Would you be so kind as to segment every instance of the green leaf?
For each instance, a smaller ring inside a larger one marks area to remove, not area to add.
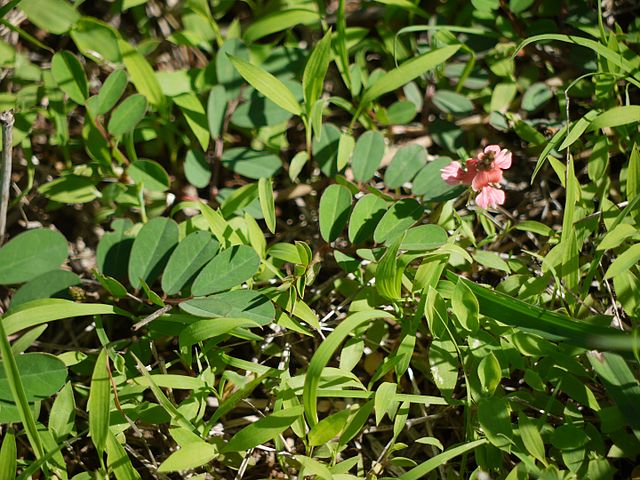
[[[110,414],[110,407],[111,387],[109,377],[109,370],[107,350],[102,348],[96,360],[91,380],[87,409],[89,414],[89,434],[94,445],[101,456],[105,450],[109,432]]]
[[[399,480],[418,480],[425,477],[429,473],[454,458],[476,448],[486,442],[485,438],[461,445],[449,449],[431,458],[398,477]],[[384,478],[380,480],[389,480]]]
[[[300,473],[302,477],[310,477],[321,480],[336,480],[338,477],[333,475],[331,470],[322,462],[303,455],[295,455],[294,459],[302,465],[303,469]]]
[[[454,289],[451,301],[452,305],[452,309],[462,327],[471,332],[476,332],[479,327],[479,306],[478,301],[469,287],[461,281],[458,281]]]
[[[0,478],[12,479],[16,477],[17,459],[17,451],[15,439],[15,435],[12,429],[8,428],[4,435],[1,448],[0,449]]]
[[[459,115],[468,114],[473,112],[474,107],[472,102],[465,96],[450,90],[437,90],[431,100],[438,109],[444,112]]]
[[[608,350],[631,353],[634,347],[640,347],[639,342],[633,339],[631,334],[616,329],[574,320],[558,313],[521,301],[502,293],[483,287],[448,272],[449,279],[454,282],[461,281],[472,290],[479,302],[481,314],[495,319],[507,325],[521,328],[553,341],[565,341],[571,344],[589,349]]]
[[[144,95],[151,105],[158,107],[164,104],[164,96],[161,89],[152,67],[140,53],[126,41],[118,39],[118,46],[121,52],[123,61],[133,83],[140,94]]]
[[[207,150],[210,138],[209,123],[206,113],[202,104],[196,95],[192,93],[186,93],[173,97],[174,102],[180,109],[185,118],[187,123],[203,150]]]
[[[358,200],[350,217],[348,233],[349,239],[352,243],[362,243],[372,238],[375,229],[378,224],[384,215],[388,205],[386,201],[377,195],[371,194],[367,194]]]
[[[234,172],[249,178],[257,180],[263,177],[273,177],[281,169],[282,165],[280,158],[276,155],[268,152],[254,150],[243,147],[226,149],[221,158],[222,165]]]
[[[228,444],[223,447],[222,452],[232,452],[248,450],[272,440],[292,425],[303,413],[303,406],[294,406],[289,408],[278,411],[251,424],[241,430],[232,437]]]
[[[376,421],[376,425],[379,425],[386,413],[392,420],[390,412],[394,411],[397,404],[395,397],[394,399],[397,389],[397,383],[384,382],[379,385],[376,391],[374,399],[374,405]]]
[[[249,61],[249,52],[247,48],[241,40],[237,38],[229,38],[223,43],[215,57],[215,68],[217,81],[224,89],[226,93],[224,100],[226,109],[226,104],[227,100],[236,99],[240,93],[240,90],[243,84],[242,77],[234,67],[230,60],[230,56],[234,56],[246,61]],[[219,99],[220,103],[224,99]]]
[[[440,202],[455,198],[468,189],[463,185],[448,185],[442,180],[440,170],[448,165],[452,161],[446,157],[440,157],[428,163],[414,178],[412,192],[416,195],[422,195],[424,201],[438,201]]]
[[[271,233],[275,233],[276,227],[276,223],[275,206],[271,179],[263,177],[259,179],[259,197],[261,209],[267,226]]]
[[[223,85],[214,85],[209,93],[207,105],[207,116],[209,131],[212,138],[216,139],[221,136],[225,116],[227,109],[227,93]]]
[[[407,230],[401,245],[399,249],[410,251],[425,251],[435,249],[445,244],[448,238],[445,230],[438,225],[428,225],[420,225]]]
[[[80,284],[80,277],[74,273],[66,270],[52,270],[34,278],[17,290],[11,300],[11,308],[14,309],[20,305],[33,300],[52,297],[68,296],[68,288]]]
[[[212,338],[227,334],[236,329],[243,328],[248,328],[260,326],[256,321],[240,318],[236,318],[227,317],[220,318],[200,320],[190,324],[180,332],[179,341],[181,347],[188,347],[202,341]]]
[[[168,174],[164,168],[158,163],[152,160],[141,159],[133,161],[127,170],[128,175],[137,183],[142,184],[146,190],[157,192],[162,192],[168,190],[170,186],[170,179]]]
[[[521,105],[524,110],[530,113],[532,113],[538,110],[553,97],[553,93],[549,87],[543,82],[537,82],[528,87],[523,96]]]
[[[313,49],[305,67],[302,80],[305,104],[308,114],[315,102],[321,97],[325,78],[331,58],[331,44],[332,32],[329,28],[322,39],[317,43]]]
[[[640,243],[636,243],[627,249],[613,261],[607,270],[604,279],[609,279],[614,277],[634,266],[637,265],[640,260]]]
[[[358,117],[360,112],[367,107],[374,100],[384,94],[392,91],[403,86],[421,75],[426,71],[433,69],[447,60],[455,54],[459,49],[461,45],[451,45],[428,52],[412,59],[404,63],[395,69],[385,74],[380,78],[370,87],[363,94],[358,111],[354,118]]]
[[[476,250],[472,255],[474,260],[485,267],[503,271],[507,273],[511,271],[507,263],[495,252],[484,250]]]
[[[374,231],[374,240],[377,244],[392,241],[406,230],[423,216],[423,208],[417,200],[409,198],[396,201],[384,214]]]
[[[57,392],[65,383],[67,376],[67,372],[65,364],[55,356],[42,353],[26,353],[15,357],[17,365],[23,385],[27,401],[30,402],[47,399]],[[0,400],[16,402],[11,394],[6,375],[5,369],[0,369]]]
[[[97,96],[97,100],[94,106],[93,115],[103,115],[109,112],[114,107],[125,91],[128,81],[127,75],[124,71],[119,69],[112,72],[104,82]]]
[[[119,32],[109,24],[92,17],[82,17],[76,22],[71,31],[70,35],[77,47],[79,52],[88,57],[99,62],[110,62],[114,64],[122,64],[122,57],[118,44],[118,40],[120,36]]]
[[[427,152],[421,145],[407,145],[398,149],[385,172],[384,178],[384,182],[387,187],[393,189],[398,188],[406,183],[411,181],[415,176],[427,163]]]
[[[256,322],[262,326],[267,324],[274,320],[275,316],[275,308],[268,298],[256,292],[249,290],[235,290],[233,291],[211,295],[204,298],[194,299],[180,303],[180,308],[186,312],[196,316],[208,318],[222,317],[241,318],[245,318]]]
[[[266,97],[285,110],[293,114],[298,116],[302,114],[302,108],[292,92],[279,80],[270,73],[243,60],[237,57],[229,56],[232,63],[236,69],[247,82]]]
[[[311,446],[320,446],[326,444],[342,432],[344,429],[351,413],[350,409],[346,408],[323,419],[311,428],[308,434],[309,444]]]
[[[111,135],[118,136],[131,132],[144,117],[147,110],[147,100],[142,94],[133,94],[119,104],[112,113],[108,125],[108,131]]]
[[[499,448],[508,448],[511,442],[512,434],[512,427],[510,417],[511,410],[507,401],[502,398],[492,397],[494,398],[482,399],[478,404],[478,420],[486,436],[492,444]]]
[[[384,139],[381,133],[376,131],[368,131],[361,135],[358,139],[355,146],[352,157],[352,168],[354,177],[357,181],[366,182],[370,180],[374,175],[381,162],[384,152],[385,146]]]
[[[75,413],[76,405],[72,386],[71,382],[67,382],[57,395],[50,412],[48,427],[56,440],[61,441],[73,432],[76,417]]]
[[[332,242],[338,237],[344,228],[347,222],[351,208],[352,198],[351,192],[345,187],[341,185],[333,184],[326,188],[320,200],[319,211],[319,216],[320,232],[323,239],[327,242]]]
[[[398,268],[398,263],[397,254],[403,237],[400,236],[387,248],[378,265],[375,275],[376,283],[376,289],[380,295],[389,300],[401,300],[401,290],[403,269]]]
[[[114,474],[117,480],[139,480],[141,477],[137,470],[133,466],[123,446],[118,441],[113,433],[109,430],[107,437],[106,445],[107,459],[107,465]]]
[[[83,304],[61,299],[47,299],[32,301],[19,307],[19,308],[8,313],[2,318],[2,323],[7,335],[11,335],[21,330],[57,320],[79,316],[107,314],[127,315],[125,312],[111,305],[97,304]]]
[[[170,256],[178,242],[179,233],[177,224],[173,220],[162,217],[156,217],[143,226],[133,243],[129,260],[129,282],[135,288],[140,288],[140,279],[144,280],[147,285],[152,285],[155,280],[162,272]]]
[[[67,241],[59,232],[47,229],[35,229],[21,233],[0,248],[0,284],[14,284],[28,281],[46,272],[57,269],[66,259],[68,250]]]
[[[88,177],[73,174],[69,174],[60,177],[48,183],[41,185],[38,189],[39,192],[49,199],[61,203],[86,203],[91,201],[100,196],[100,192],[96,188],[95,181]]]
[[[598,115],[590,124],[589,131],[605,128],[610,128],[628,124],[631,123],[636,123],[640,121],[640,105],[627,105],[612,108]]]
[[[195,279],[191,288],[193,296],[201,296],[226,290],[239,285],[251,279],[258,270],[260,265],[260,259],[253,248],[245,245],[235,245],[223,251],[213,258],[202,270]]]
[[[298,8],[287,8],[281,10],[279,9],[269,14],[262,17],[257,17],[255,21],[251,22],[243,35],[243,39],[249,44],[264,37],[280,31],[288,30],[297,25],[314,23],[320,20],[318,13],[308,9]]]
[[[520,412],[518,416],[518,428],[520,436],[527,451],[534,457],[544,463],[546,462],[545,457],[545,450],[543,441],[538,428],[534,421],[533,421],[522,412]]]
[[[30,22],[45,31],[58,35],[66,33],[80,17],[80,15],[73,6],[72,4],[64,0],[22,0],[19,4],[19,8],[26,14]]]
[[[489,396],[492,396],[500,382],[502,374],[499,362],[493,353],[489,352],[480,362],[478,366],[478,375],[483,392]]]
[[[378,318],[392,318],[392,315],[386,312],[378,310],[370,310],[355,313],[344,319],[320,345],[313,355],[305,376],[303,395],[303,400],[305,415],[311,428],[318,423],[317,410],[317,405],[318,387],[322,371],[332,357],[340,344],[346,339],[349,334],[353,333],[357,328]]]
[[[217,447],[202,440],[191,441],[184,445],[178,450],[172,453],[158,468],[158,472],[163,473],[176,472],[193,469],[199,467],[208,463],[220,454]]]
[[[629,163],[627,172],[626,191],[628,200],[632,199],[636,196],[640,194],[640,151],[637,144],[634,144],[629,160]]]
[[[444,340],[434,339],[431,344],[429,351],[428,358],[430,369],[435,385],[445,398],[450,398],[454,390],[457,383],[458,373],[458,361],[455,346],[451,340]]]
[[[195,231],[190,234],[182,241],[178,245],[171,255],[163,272],[161,285],[164,292],[168,295],[172,295],[176,294],[195,276],[197,272],[215,256],[219,248],[219,244],[208,231]]]
[[[204,155],[202,152],[195,150],[188,150],[185,158],[184,171],[187,181],[197,188],[203,188],[209,185],[212,175],[211,168]]]
[[[70,52],[64,50],[54,54],[51,65],[51,72],[58,86],[75,102],[82,105],[88,97],[88,83],[82,65],[76,57]]]

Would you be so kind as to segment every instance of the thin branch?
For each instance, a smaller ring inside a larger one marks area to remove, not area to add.
[[[0,124],[2,128],[2,155],[0,165],[0,246],[2,245],[5,235],[10,183],[12,164],[12,137],[14,121],[13,112],[10,110],[0,113]]]

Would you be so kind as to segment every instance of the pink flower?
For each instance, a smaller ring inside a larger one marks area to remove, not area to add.
[[[505,196],[503,191],[499,189],[499,185],[503,178],[501,170],[510,168],[512,161],[512,154],[506,149],[502,149],[497,145],[489,145],[475,158],[467,159],[463,168],[460,162],[454,161],[441,170],[441,177],[448,185],[457,185],[462,184],[471,185],[474,192],[480,192],[476,199],[476,203],[482,208],[489,206],[495,207],[504,203]]]

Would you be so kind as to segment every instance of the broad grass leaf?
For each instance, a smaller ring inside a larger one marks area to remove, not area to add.
[[[232,63],[245,80],[266,97],[282,108],[293,114],[298,116],[302,114],[302,108],[292,92],[283,83],[270,73],[245,61],[238,57],[229,56]]]
[[[404,63],[397,68],[385,74],[380,78],[363,93],[359,108],[359,112],[366,108],[371,102],[384,94],[401,87],[425,72],[439,66],[455,54],[459,49],[461,45],[451,45],[438,49],[434,50],[418,56]]]
[[[259,179],[258,189],[259,187],[259,197],[261,209],[267,226],[271,233],[275,233],[276,227],[276,220],[275,207],[272,183],[271,179],[263,177]]]
[[[120,309],[111,305],[97,304],[83,304],[61,299],[45,299],[31,301],[8,313],[2,318],[2,323],[7,335],[11,335],[21,330],[53,321],[68,318],[91,315],[105,314],[128,315],[127,313]]]
[[[427,474],[454,458],[476,448],[477,447],[486,443],[485,439],[478,440],[450,448],[446,451],[439,454],[420,464],[397,478],[400,480],[418,480],[424,478]],[[385,478],[381,478],[381,480],[391,480],[386,477]]]
[[[423,207],[417,200],[410,198],[397,201],[387,210],[374,230],[373,238],[376,243],[387,243],[392,241],[400,235],[423,216]]]
[[[262,444],[274,439],[288,428],[302,415],[304,411],[302,406],[296,406],[275,412],[266,417],[262,418],[256,422],[247,426],[234,435],[229,442],[223,447],[222,452],[234,452],[248,450]]]
[[[590,349],[602,349],[616,351],[628,354],[632,352],[634,345],[640,346],[638,341],[633,339],[632,335],[612,328],[576,321],[571,318],[549,310],[527,303],[504,294],[481,286],[448,272],[449,279],[454,282],[461,281],[470,288],[478,300],[481,314],[495,319],[507,325],[522,328],[539,335],[548,340],[557,341],[564,341],[570,344]]]
[[[395,411],[397,404],[394,397],[397,390],[397,383],[384,382],[379,385],[376,391],[374,399],[374,406],[376,421],[376,425],[379,425],[386,413],[392,420],[391,412]]]
[[[189,470],[202,466],[214,459],[219,454],[218,447],[202,440],[190,442],[171,454],[158,468],[158,472],[165,473]]]
[[[124,92],[128,83],[128,79],[126,73],[121,68],[111,73],[104,82],[97,96],[97,100],[94,106],[93,115],[103,115],[109,112],[116,104]]]
[[[604,279],[610,279],[636,265],[640,262],[640,243],[636,243],[627,249],[614,260],[607,270]]]
[[[67,258],[68,248],[66,239],[57,231],[46,229],[35,229],[21,233],[0,248],[0,284],[6,285],[26,282],[46,272],[57,269]]]
[[[212,237],[211,233],[204,231],[197,231],[191,233],[182,241],[178,245],[171,255],[162,276],[161,286],[164,292],[168,295],[173,295],[179,292],[196,274],[199,270],[215,256],[219,248],[219,243]]]
[[[231,189],[225,191],[223,195],[219,193],[218,198],[222,201],[222,205],[220,211],[225,219],[230,219],[237,213],[241,213],[242,210],[247,208],[259,197],[259,192],[258,183],[248,183],[236,189],[231,190]]]
[[[622,413],[626,422],[631,428],[636,438],[640,441],[640,419],[638,416],[637,406],[640,401],[640,385],[637,379],[627,363],[621,356],[611,353],[605,352],[601,353],[595,352],[588,352],[587,357],[596,374],[600,377],[608,393]]]
[[[387,248],[378,265],[375,275],[376,280],[375,285],[379,294],[385,298],[393,301],[401,299],[401,284],[403,269],[399,268],[397,255],[403,237],[400,236]]]
[[[139,480],[141,477],[137,470],[133,466],[123,446],[119,442],[111,431],[108,432],[106,445],[107,461],[107,465],[114,474],[117,480]]]
[[[505,399],[496,397],[482,399],[478,404],[478,420],[486,436],[492,444],[501,449],[506,449],[511,443],[511,439],[513,435],[512,426],[510,417],[511,409],[508,403]]]
[[[350,191],[345,186],[334,184],[326,188],[320,200],[319,211],[319,216],[320,232],[323,239],[327,242],[332,242],[338,237],[344,228],[348,220],[352,202],[352,196]]]
[[[342,321],[326,339],[321,344],[314,354],[309,365],[305,378],[303,393],[303,400],[305,415],[310,426],[313,427],[318,422],[317,411],[317,405],[318,387],[322,371],[329,361],[341,343],[357,328],[378,318],[392,318],[392,314],[379,310],[369,310],[352,314]]]
[[[301,478],[311,477],[316,479],[325,480],[333,480],[336,478],[328,467],[322,462],[303,455],[295,455],[294,459],[302,465]]]
[[[19,7],[26,15],[30,22],[45,31],[58,35],[64,34],[71,29],[80,16],[72,4],[64,0],[23,0],[19,3]]]
[[[26,353],[15,357],[17,366],[19,371],[27,401],[30,402],[47,399],[57,392],[64,384],[67,378],[67,370],[65,364],[55,356],[42,353]],[[0,400],[15,402],[9,387],[9,380],[4,369],[0,369]]]
[[[177,223],[171,219],[158,216],[145,224],[139,232],[133,243],[129,260],[129,282],[135,288],[140,288],[140,279],[144,280],[150,286],[161,274],[178,242],[179,233]]]
[[[0,449],[0,478],[12,479],[16,477],[17,459],[17,451],[14,431],[8,428],[4,435]]]
[[[188,347],[202,341],[215,337],[227,334],[238,328],[248,328],[260,326],[256,321],[243,318],[223,318],[219,318],[200,320],[190,324],[180,332],[179,341],[181,347]]]
[[[598,116],[599,112],[595,110],[591,110],[573,124],[566,137],[559,147],[557,147],[557,151],[561,151],[567,148],[577,141],[580,137],[589,127],[593,120]]]
[[[385,213],[388,206],[387,202],[377,195],[369,193],[358,200],[354,207],[349,220],[348,236],[350,241],[355,244],[364,242],[372,238],[375,229]]]
[[[105,451],[107,439],[109,434],[110,414],[111,386],[109,376],[109,371],[107,350],[102,348],[96,360],[91,380],[87,408],[89,415],[89,434],[94,445],[100,456]]]
[[[139,93],[145,96],[151,105],[158,107],[162,106],[165,101],[160,85],[151,66],[145,58],[132,46],[124,40],[118,39],[118,46],[122,55],[122,58],[126,68],[129,73],[131,81],[135,86]]]
[[[88,97],[88,82],[81,63],[71,52],[64,50],[54,54],[51,65],[51,72],[59,88],[63,91],[75,102],[82,105]]]
[[[80,284],[81,280],[75,273],[65,270],[51,270],[32,279],[17,290],[11,299],[11,308],[14,309],[20,305],[33,300],[52,297],[61,297],[70,298],[68,294],[68,288]]]
[[[73,390],[72,382],[67,382],[57,395],[50,411],[48,427],[56,440],[60,442],[73,432],[75,425],[76,411],[75,413],[76,405]]]
[[[329,29],[321,40],[316,44],[311,53],[305,67],[302,80],[305,104],[308,114],[313,105],[321,96],[326,75],[332,55],[331,48],[332,31]]]
[[[202,149],[206,151],[208,147],[210,138],[209,123],[204,107],[196,95],[192,93],[185,93],[172,98],[174,102],[179,107],[190,129],[196,138]]]
[[[640,105],[627,105],[612,108],[600,114],[594,118],[590,125],[589,130],[591,131],[604,128],[610,128],[628,124],[631,123],[636,123],[640,121]]]
[[[429,351],[428,357],[431,375],[437,388],[445,398],[451,398],[457,382],[458,374],[458,359],[456,353],[455,345],[449,340],[440,340],[434,339],[431,344]]]
[[[301,24],[309,24],[317,22],[320,20],[318,13],[308,9],[300,8],[286,8],[281,10],[277,10],[254,21],[248,26],[243,35],[243,40],[249,44],[264,37],[281,31],[288,30],[292,27]]]
[[[348,420],[343,432],[340,437],[338,442],[340,446],[345,445],[359,434],[364,426],[367,422],[369,417],[374,409],[374,400],[371,400],[358,407],[351,415]]]
[[[321,420],[321,421],[311,428],[308,434],[309,446],[320,446],[329,442],[343,431],[352,412],[347,408],[330,415]]]
[[[368,182],[374,175],[379,166],[383,156],[385,147],[384,138],[380,132],[374,131],[368,131],[359,137],[355,145],[352,156],[352,169],[355,180],[362,182]]]
[[[96,181],[86,176],[71,174],[64,175],[50,182],[44,184],[39,187],[38,191],[47,198],[56,202],[63,203],[86,203],[95,199],[101,195],[96,186]]]
[[[137,183],[143,185],[146,190],[157,192],[163,192],[169,189],[170,185],[170,177],[164,168],[157,161],[142,159],[133,161],[127,170],[128,175]]]
[[[500,382],[502,375],[501,368],[499,363],[493,352],[489,352],[480,362],[478,366],[478,375],[483,393],[489,396],[492,396]]]
[[[263,177],[273,177],[282,168],[282,163],[280,159],[277,155],[264,151],[258,151],[243,147],[238,147],[225,150],[222,156],[221,161],[224,166],[234,172],[249,178],[257,180]]]
[[[195,279],[191,288],[193,296],[201,296],[226,290],[241,284],[252,278],[257,271],[260,265],[260,259],[253,248],[245,245],[235,245],[223,251],[214,257],[202,270]]]
[[[180,308],[186,312],[196,316],[207,318],[225,317],[240,318],[244,318],[255,321],[262,326],[267,324],[274,320],[275,316],[275,308],[269,299],[263,295],[254,291],[248,290],[236,290],[212,295],[202,298],[189,300],[181,303]]]
[[[415,176],[427,163],[427,152],[421,145],[407,145],[398,149],[391,161],[384,174],[384,182],[387,187],[393,189],[398,188],[406,183],[411,181]]]
[[[637,144],[634,144],[630,155],[627,173],[626,188],[627,198],[631,201],[635,196],[640,195],[640,151]],[[637,212],[636,213],[636,218],[639,218]]]
[[[145,116],[147,108],[147,100],[142,94],[133,94],[127,98],[115,108],[111,115],[108,125],[108,132],[112,135],[117,136],[132,132],[137,125]]]
[[[520,412],[518,416],[518,428],[520,436],[527,451],[535,458],[544,463],[546,462],[544,444],[538,427],[534,421],[533,421],[522,412]]]
[[[469,287],[461,281],[458,281],[454,289],[451,301],[452,305],[452,309],[458,320],[464,329],[475,333],[479,327],[479,306],[478,301]]]

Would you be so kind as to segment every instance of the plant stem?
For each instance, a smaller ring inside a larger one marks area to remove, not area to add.
[[[0,113],[0,124],[2,127],[2,156],[0,164],[0,246],[2,245],[5,236],[7,212],[9,197],[10,182],[12,165],[12,134],[14,122],[13,112],[11,110]]]

